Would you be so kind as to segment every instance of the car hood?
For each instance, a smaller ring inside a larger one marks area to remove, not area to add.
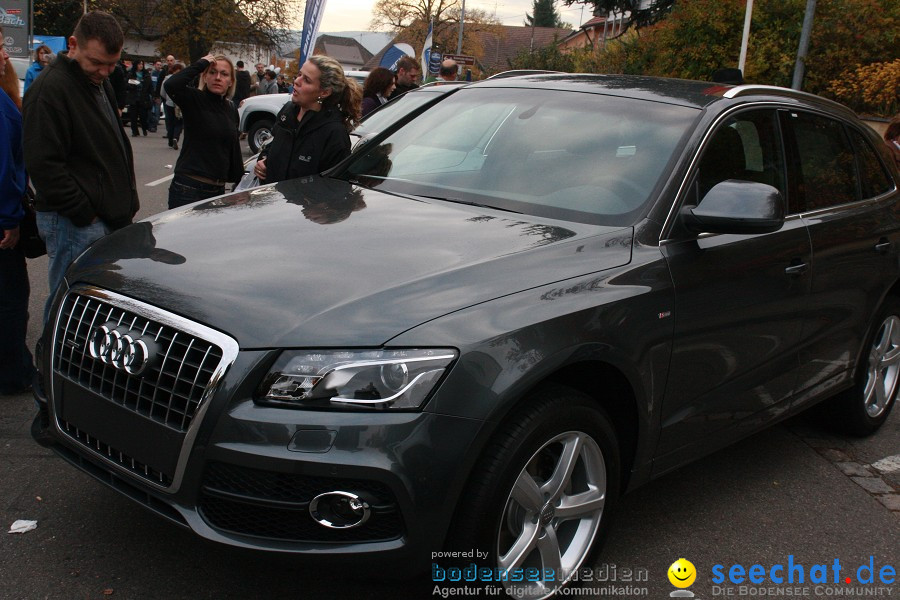
[[[630,260],[633,229],[568,223],[431,200],[416,199],[364,189],[332,178],[303,178],[220,197],[161,214],[118,231],[96,242],[73,266],[66,277],[71,284],[87,283],[147,302],[228,333],[244,348],[315,346],[377,346],[408,329],[448,313],[518,291],[625,264]]]

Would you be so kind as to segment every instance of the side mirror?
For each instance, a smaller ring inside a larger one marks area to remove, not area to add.
[[[756,234],[778,231],[783,225],[785,213],[784,199],[779,191],[770,185],[748,181],[729,179],[715,185],[703,198],[697,206],[685,206],[680,213],[685,227],[693,233],[705,233]]]

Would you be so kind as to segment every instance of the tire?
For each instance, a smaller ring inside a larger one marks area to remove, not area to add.
[[[489,585],[503,585],[507,595],[519,598],[539,599],[549,597],[569,582],[579,568],[591,565],[590,559],[599,548],[609,526],[610,514],[619,495],[620,469],[619,449],[615,431],[608,416],[592,399],[571,389],[556,385],[542,387],[532,394],[513,418],[492,440],[475,469],[456,516],[450,545],[455,549],[477,549],[489,553],[481,565],[512,575],[516,569],[531,567],[554,570],[554,576],[544,581],[506,581]]]
[[[873,325],[873,329],[869,334],[860,359],[856,379],[852,388],[835,397],[831,402],[829,416],[832,424],[844,432],[858,436],[867,436],[878,430],[888,417],[895,403],[900,387],[900,301],[894,298],[888,298]]]
[[[251,151],[254,155],[259,152],[262,145],[272,134],[272,128],[275,121],[263,118],[254,122],[249,129],[247,139]]]

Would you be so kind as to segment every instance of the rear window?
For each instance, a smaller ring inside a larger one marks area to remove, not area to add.
[[[849,133],[857,158],[860,177],[860,183],[863,199],[872,198],[893,190],[893,184],[884,166],[871,146],[858,131],[850,129]]]

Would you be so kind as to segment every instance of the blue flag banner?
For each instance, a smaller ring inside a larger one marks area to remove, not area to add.
[[[424,76],[429,73],[430,58],[433,41],[433,21],[430,23],[423,47],[421,59],[421,70]]]
[[[380,67],[383,67],[396,72],[396,64],[401,57],[409,55],[411,49],[408,44],[395,44],[385,52],[379,64]]]
[[[301,66],[305,63],[306,59],[311,55],[314,49],[319,27],[324,10],[326,0],[307,0],[304,16],[303,29],[301,38],[299,64]]]

